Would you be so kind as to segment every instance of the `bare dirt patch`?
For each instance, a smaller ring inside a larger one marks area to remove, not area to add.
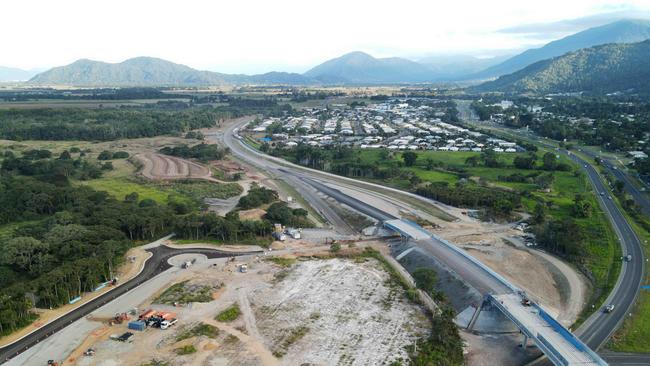
[[[293,365],[305,363],[320,364],[387,364],[396,359],[406,357],[404,346],[412,343],[416,334],[423,332],[426,321],[419,309],[407,302],[399,293],[403,290],[388,285],[388,275],[374,259],[359,264],[349,260],[333,259],[299,262],[273,287],[251,294],[250,302],[255,314],[258,329],[276,356],[282,356],[282,364]]]
[[[242,220],[260,220],[266,213],[266,211],[262,209],[257,208],[253,209],[239,211],[239,215]]]
[[[181,179],[207,179],[211,178],[211,173],[209,169],[203,165],[180,158],[154,153],[147,152],[136,156],[142,163],[143,167],[140,173],[145,177],[154,180]]]
[[[587,282],[575,269],[555,258],[525,247],[520,239],[523,232],[514,229],[513,225],[481,222],[461,214],[462,220],[455,222],[441,223],[441,227],[431,230],[437,235],[465,249],[471,254],[518,286],[527,291],[529,295],[555,315],[561,314],[561,321],[566,325],[572,324],[577,318],[584,304],[587,288]]]
[[[177,280],[188,279],[197,284],[225,284],[214,299],[205,303],[190,303],[180,307],[152,304],[150,298],[138,307],[177,312],[179,324],[167,330],[147,329],[143,332],[135,332],[134,343],[123,343],[109,339],[109,334],[120,334],[126,331],[126,324],[113,326],[89,337],[76,352],[69,357],[66,364],[87,365],[141,365],[154,359],[174,365],[236,365],[365,364],[388,364],[393,360],[406,356],[404,347],[428,331],[429,323],[421,309],[404,298],[402,289],[391,284],[389,275],[375,259],[353,260],[349,259],[299,260],[287,267],[260,258],[247,260],[248,272],[243,274],[236,269],[242,261],[207,263],[186,269]],[[240,317],[226,323],[215,320],[215,316],[235,303],[241,311]],[[178,336],[200,324],[214,326],[219,332],[200,333],[180,340]],[[197,352],[179,356],[175,350],[185,346],[193,346]],[[90,347],[96,350],[95,357],[80,356],[80,352]]]

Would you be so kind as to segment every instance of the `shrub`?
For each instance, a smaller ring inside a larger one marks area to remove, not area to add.
[[[230,322],[235,320],[239,317],[241,313],[238,305],[237,304],[233,304],[233,305],[219,313],[215,318],[217,321],[224,322]]]

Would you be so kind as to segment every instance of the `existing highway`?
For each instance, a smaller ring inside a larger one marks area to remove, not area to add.
[[[621,261],[621,271],[614,288],[605,301],[605,305],[612,304],[616,307],[612,313],[604,313],[600,308],[594,313],[574,332],[593,349],[598,349],[607,342],[613,333],[617,330],[631,310],[641,289],[645,275],[645,255],[641,241],[628,222],[626,218],[614,201],[609,189],[596,169],[587,161],[572,152],[562,149],[558,149],[551,145],[542,143],[545,147],[553,149],[567,156],[574,162],[578,164],[587,175],[602,209],[608,217],[621,246],[622,256],[631,255],[631,261]],[[632,184],[624,173],[605,162],[604,167],[618,178],[626,182],[626,188],[632,188],[630,192],[638,202],[648,202],[644,195]],[[636,359],[644,359],[646,364],[650,364],[650,356],[644,355],[635,355]],[[617,357],[615,363],[619,364],[621,357]],[[586,153],[591,157],[596,157],[591,153]]]
[[[0,348],[0,363],[3,363],[23,352],[79,319],[89,314],[95,310],[171,267],[168,261],[169,258],[181,254],[191,253],[202,254],[209,258],[220,258],[248,254],[251,252],[241,253],[225,252],[211,249],[197,248],[189,248],[177,249],[164,246],[157,246],[146,250],[151,252],[152,256],[146,261],[142,270],[137,276],[54,320],[13,343],[7,346]]]
[[[631,261],[622,261],[621,271],[617,283],[605,302],[616,306],[612,313],[605,313],[601,311],[597,311],[584,322],[575,332],[591,347],[596,349],[603,345],[620,325],[631,309],[641,288],[645,270],[645,258],[641,243],[638,237],[619,208],[612,199],[607,187],[594,167],[578,156],[569,152],[561,151],[566,154],[575,162],[581,165],[587,174],[603,209],[609,217],[617,236],[621,242],[623,255],[632,255]]]
[[[609,217],[615,232],[621,244],[623,255],[631,254],[632,258],[629,262],[622,262],[621,272],[614,288],[604,303],[616,305],[614,311],[610,313],[604,313],[601,309],[597,309],[575,332],[590,348],[596,350],[609,340],[611,336],[621,324],[629,312],[637,297],[644,277],[645,265],[644,253],[639,239],[618,207],[609,196],[608,190],[598,173],[590,164],[574,154],[563,150],[561,152],[569,157],[585,170],[603,209]],[[267,157],[243,144],[237,142],[232,133],[244,124],[242,123],[228,129],[223,137],[224,142],[234,153],[242,158],[259,166],[266,167],[272,166],[287,175],[309,176],[323,179],[326,173],[304,174],[312,170],[298,167],[290,171],[285,168],[294,164],[283,162],[276,158]]]
[[[579,156],[566,150],[557,148],[540,140],[538,143],[565,155],[580,166],[587,175],[596,195],[600,205],[608,217],[619,241],[623,255],[631,254],[631,262],[622,261],[621,271],[614,287],[605,301],[605,305],[610,304],[616,305],[614,311],[610,313],[605,313],[599,308],[574,332],[593,349],[597,349],[604,345],[627,317],[637,298],[645,277],[645,255],[641,241],[628,222],[625,216],[614,202],[608,187],[590,161],[586,161]],[[650,210],[650,203],[643,193],[634,185],[626,174],[606,161],[603,165],[605,169],[624,182],[626,189],[642,207],[645,212]],[[604,353],[605,359],[616,365],[650,365],[650,355],[640,354],[626,354]],[[592,158],[598,155],[585,149],[584,154]],[[526,135],[525,138],[537,140],[535,136]],[[495,126],[498,130],[502,128]]]

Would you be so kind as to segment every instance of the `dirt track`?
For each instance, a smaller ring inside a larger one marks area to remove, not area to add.
[[[206,167],[199,164],[184,159],[153,153],[143,153],[136,156],[143,164],[142,175],[150,179],[158,180],[171,179],[198,179],[215,180],[211,176],[210,170]]]

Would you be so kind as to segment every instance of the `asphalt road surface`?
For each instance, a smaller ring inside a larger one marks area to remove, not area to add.
[[[631,254],[632,258],[631,262],[622,262],[621,272],[614,288],[606,300],[605,305],[612,304],[616,307],[613,312],[605,314],[600,308],[582,324],[575,332],[589,347],[595,350],[606,343],[628,314],[638,295],[644,276],[645,259],[640,241],[622,213],[609,196],[607,188],[594,168],[584,160],[564,150],[557,150],[569,157],[583,168],[596,192],[599,201],[603,209],[609,217],[621,244],[623,255]],[[232,144],[238,149],[243,158],[247,160],[251,158],[260,161],[264,160],[259,153],[247,147],[242,148],[240,143]],[[646,360],[644,355],[634,355],[635,358]],[[226,138],[232,134],[232,129],[226,132]],[[285,174],[291,174],[291,170],[284,169]],[[269,164],[268,160],[261,164]],[[302,177],[307,173],[301,172]],[[318,177],[323,180],[323,175]],[[235,142],[231,137],[230,141]],[[620,358],[615,363],[620,362]]]
[[[3,363],[28,349],[43,340],[107,303],[113,300],[139,285],[171,267],[171,265],[167,262],[169,258],[180,254],[193,253],[202,254],[210,258],[219,258],[242,255],[251,253],[240,253],[224,252],[216,250],[200,248],[189,248],[177,249],[163,246],[148,249],[153,255],[146,261],[142,272],[132,279],[73,310],[45,325],[10,345],[0,348],[0,363]]]
[[[592,166],[576,155],[562,151],[575,162],[581,165],[588,176],[599,200],[601,205],[613,224],[614,229],[622,245],[623,256],[632,255],[631,262],[623,261],[618,281],[604,304],[612,304],[616,307],[613,312],[608,313],[598,310],[591,316],[575,331],[592,349],[597,349],[605,343],[619,326],[628,314],[640,290],[644,276],[645,259],[640,241],[623,214],[613,200],[598,173]]]

